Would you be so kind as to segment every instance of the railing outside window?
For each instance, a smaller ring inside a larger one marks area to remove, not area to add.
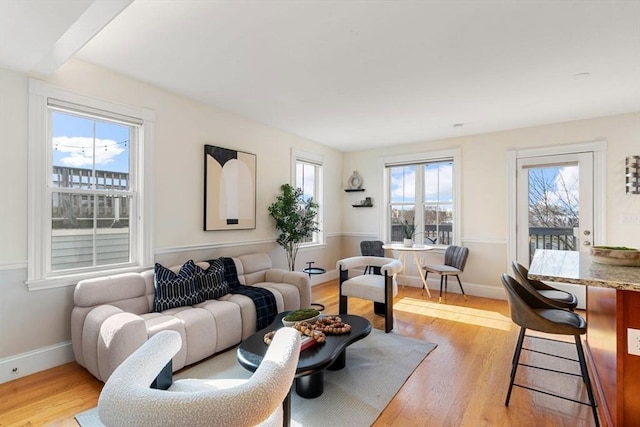
[[[440,224],[439,226],[435,225],[426,225],[422,234],[424,237],[423,242],[427,245],[448,245],[452,244],[452,239],[453,235],[452,228],[452,224]],[[393,224],[391,228],[391,241],[402,241],[404,237],[402,228],[402,224]]]
[[[572,251],[577,250],[578,242],[575,236],[573,227],[529,227],[529,236],[530,262],[536,249],[550,249]]]

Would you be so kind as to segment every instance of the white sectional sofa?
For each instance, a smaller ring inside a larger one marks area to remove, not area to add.
[[[244,295],[229,293],[217,299],[211,299],[192,305],[176,307],[154,313],[154,268],[140,273],[127,273],[84,280],[77,284],[74,294],[74,306],[71,317],[71,330],[73,351],[77,362],[102,381],[106,381],[119,364],[152,336],[162,330],[174,330],[180,333],[182,340],[182,347],[172,360],[173,372],[237,344],[256,331],[257,321],[256,307],[252,299]],[[268,255],[261,253],[240,256],[233,259],[239,282],[244,285],[267,289],[274,295],[278,312],[309,307],[311,290],[308,276],[304,273],[272,268],[272,262]],[[198,262],[198,266],[204,270],[210,265],[206,262]],[[181,265],[169,268],[174,272],[180,271]]]

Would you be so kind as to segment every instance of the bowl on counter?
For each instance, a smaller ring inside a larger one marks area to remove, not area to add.
[[[595,246],[591,248],[592,261],[601,264],[620,266],[640,267],[640,251],[634,248],[607,246]]]

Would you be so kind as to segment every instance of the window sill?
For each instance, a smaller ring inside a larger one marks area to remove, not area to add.
[[[325,243],[306,243],[301,245],[299,250],[304,252],[305,251],[320,249],[326,248],[327,244]]]
[[[145,266],[141,267],[137,266],[135,267],[130,267],[114,269],[95,271],[85,273],[64,275],[39,279],[28,280],[25,282],[29,291],[34,291],[72,286],[75,286],[78,282],[82,280],[96,277],[100,277],[128,272],[140,272],[154,267],[150,266]]]

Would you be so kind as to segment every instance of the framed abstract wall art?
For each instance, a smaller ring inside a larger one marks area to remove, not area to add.
[[[204,231],[222,230],[256,229],[256,155],[230,149],[209,145],[204,145]]]

